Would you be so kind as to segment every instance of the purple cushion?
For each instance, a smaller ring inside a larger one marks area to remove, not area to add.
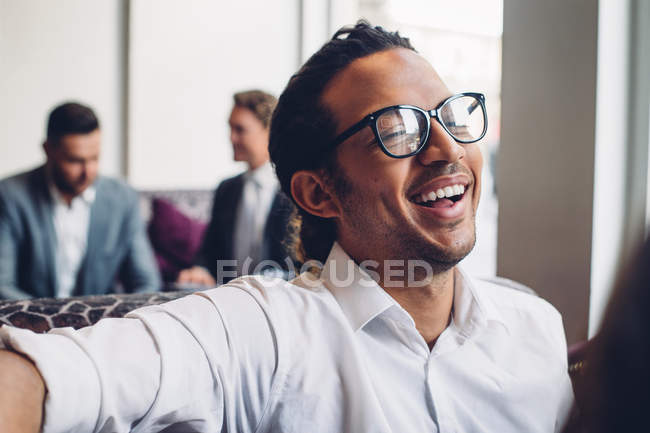
[[[152,199],[152,213],[148,228],[148,234],[164,281],[174,281],[179,271],[191,266],[200,246],[207,224],[198,221],[188,217],[167,200],[156,198]]]

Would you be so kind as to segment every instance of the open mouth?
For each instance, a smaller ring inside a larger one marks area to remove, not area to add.
[[[452,206],[463,198],[465,193],[465,185],[461,184],[456,184],[435,190],[417,194],[409,200],[417,205],[432,208],[447,208]]]

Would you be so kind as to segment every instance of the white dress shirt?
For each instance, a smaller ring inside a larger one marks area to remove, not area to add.
[[[53,330],[48,336],[10,327],[0,327],[0,341],[34,360],[47,384],[44,432],[221,432],[448,432],[553,432],[559,429],[572,400],[565,341],[560,315],[552,306],[540,298],[494,284],[473,280],[461,271],[456,272],[453,317],[431,351],[409,315],[335,244],[319,278],[306,273],[291,282],[259,276],[240,278],[218,288],[188,296],[166,304],[142,308],[121,319],[104,319],[94,326],[75,331],[69,328]],[[351,269],[351,278],[344,278],[342,268]]]
[[[243,176],[244,182],[241,199],[238,206],[233,242],[234,253],[240,273],[247,259],[251,261],[248,269],[253,269],[263,258],[262,248],[265,225],[275,196],[279,188],[279,182],[269,161],[256,169],[247,171]]]
[[[86,252],[91,208],[96,196],[95,188],[91,185],[80,194],[72,199],[69,206],[54,185],[50,184],[49,188],[53,203],[53,211],[52,215],[56,238],[56,251],[55,255],[56,263],[57,287],[56,296],[62,298],[72,296],[76,284],[78,272]]]

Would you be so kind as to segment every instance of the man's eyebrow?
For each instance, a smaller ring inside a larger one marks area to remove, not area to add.
[[[456,94],[452,92],[448,92],[444,94],[447,95],[443,97],[437,101],[434,105],[434,106],[427,110],[435,109],[436,108],[445,101],[451,97],[455,95]]]
[[[364,146],[369,146],[375,143],[376,139],[375,135],[370,124],[368,124],[365,126],[354,135],[352,137],[356,135],[358,143]]]
[[[363,135],[359,138],[359,142],[360,142],[362,146],[370,148],[370,147],[374,147],[378,143],[377,138],[373,131],[368,127],[369,131],[367,133],[363,132],[362,134],[366,134],[368,135]]]

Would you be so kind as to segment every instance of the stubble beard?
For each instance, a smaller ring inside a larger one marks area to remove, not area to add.
[[[420,236],[409,233],[404,233],[401,240],[407,247],[409,257],[415,260],[421,260],[429,264],[433,271],[434,275],[446,272],[453,268],[467,256],[471,252],[475,245],[476,240],[475,225],[471,238],[468,242],[458,246],[457,248],[442,248],[432,243],[426,241]]]
[[[380,219],[376,213],[364,211],[372,208],[366,194],[358,187],[340,170],[335,170],[330,179],[337,194],[342,204],[343,210],[348,216],[347,220],[350,221],[359,241],[369,244],[370,250],[387,249],[378,246],[390,246],[389,258],[398,260],[411,261],[422,261],[430,265],[434,275],[440,274],[450,270],[466,257],[473,249],[476,241],[475,218],[475,212],[472,213],[472,232],[471,239],[457,248],[443,248],[427,240],[419,233],[406,223],[401,227],[387,227],[384,221]],[[362,260],[368,258],[356,258]]]
[[[59,191],[64,194],[75,196],[79,195],[84,190],[74,184],[72,184],[65,179],[65,177],[59,168],[53,163],[51,172],[52,176],[52,180]]]

